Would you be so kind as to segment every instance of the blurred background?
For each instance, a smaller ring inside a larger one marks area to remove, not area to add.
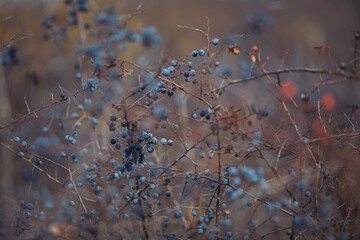
[[[180,59],[190,55],[192,50],[207,46],[204,37],[201,33],[176,27],[181,24],[206,30],[206,16],[210,20],[210,36],[227,39],[231,46],[233,35],[246,34],[248,36],[234,41],[239,46],[249,51],[254,44],[259,47],[263,60],[269,57],[268,69],[274,69],[278,67],[285,52],[289,50],[284,67],[306,66],[318,68],[331,66],[326,49],[320,56],[314,47],[329,47],[334,64],[338,66],[341,62],[351,65],[354,54],[352,50],[354,46],[354,33],[359,30],[360,14],[360,2],[355,0],[335,1],[315,1],[307,0],[298,2],[274,0],[258,1],[213,0],[181,1],[151,0],[144,3],[142,13],[134,17],[129,23],[128,29],[140,29],[155,25],[163,41],[154,49],[148,50],[135,45],[129,50],[121,53],[123,58],[132,61],[137,61],[140,53],[158,66],[165,51],[173,57]],[[43,19],[55,14],[57,18],[54,24],[59,30],[63,26],[68,26],[65,6],[62,1],[34,1],[30,3],[25,1],[9,1],[1,0],[0,5],[0,47],[3,52],[7,44],[12,44],[18,49],[19,67],[8,71],[1,71],[2,76],[1,81],[3,92],[2,109],[10,107],[11,113],[3,113],[1,117],[8,119],[26,111],[24,96],[34,107],[41,102],[46,102],[50,94],[43,94],[43,90],[49,93],[49,89],[57,89],[59,84],[67,84],[64,79],[72,78],[76,71],[73,67],[77,62],[76,48],[80,41],[78,29],[74,26],[67,29],[69,37],[56,44],[56,36],[44,41],[46,30],[41,23]],[[117,12],[122,16],[134,12],[140,1],[97,1],[93,0],[88,2],[91,12],[101,12],[107,4],[113,4]],[[346,97],[339,94],[339,100],[348,103],[349,99],[356,98],[356,93],[351,85],[339,87],[341,92],[346,91]],[[223,55],[222,61],[240,66],[247,56]],[[93,18],[91,13],[82,13],[85,22]],[[296,83],[304,86],[310,79],[302,79]]]
[[[199,32],[179,27],[178,25],[194,27],[207,31],[206,18],[210,21],[210,38],[216,37],[222,40],[219,53],[220,70],[234,80],[243,77],[237,70],[250,68],[248,56],[228,54],[227,46],[238,46],[248,51],[255,45],[259,48],[263,60],[270,57],[266,69],[273,70],[278,68],[286,51],[290,51],[283,66],[288,67],[304,67],[335,69],[339,71],[341,63],[347,67],[346,72],[353,75],[355,32],[360,30],[360,0],[304,0],[300,1],[272,0],[145,0],[141,8],[141,13],[135,16],[128,22],[127,29],[135,31],[154,26],[161,39],[161,43],[149,49],[138,44],[121,45],[117,51],[119,58],[142,65],[151,66],[153,71],[157,71],[166,59],[188,59],[192,51],[207,47],[205,36]],[[53,96],[58,97],[61,89],[73,90],[80,89],[81,84],[72,80],[78,71],[78,46],[84,42],[78,27],[69,25],[64,1],[50,0],[42,1],[0,0],[0,53],[6,52],[8,43],[17,49],[18,63],[10,68],[0,67],[0,125],[27,113],[28,107],[32,110],[52,102]],[[7,150],[0,148],[1,164],[6,167],[0,168],[1,190],[4,195],[1,208],[11,212],[14,200],[26,196],[32,186],[28,186],[32,178],[31,167],[26,168]],[[348,106],[360,104],[360,84],[354,81],[332,86],[325,86],[320,90],[310,84],[322,80],[317,76],[306,74],[287,74],[286,78],[291,79],[296,85],[298,93],[294,100],[299,101],[301,92],[316,102],[324,91],[330,90],[336,98],[336,109],[342,112],[349,112]],[[224,102],[232,103],[236,99],[249,105],[254,103],[262,108],[267,108],[271,114],[276,115],[276,101],[267,85],[259,81],[228,90]],[[114,1],[102,0],[88,0],[89,12],[80,13],[85,24],[92,21],[93,13],[103,11],[106,5],[114,5],[117,13],[124,19],[134,12],[141,1],[129,0]],[[41,132],[47,122],[27,120],[14,124],[16,134],[20,134],[25,138],[34,131]],[[115,92],[117,101],[137,84],[136,79],[131,82],[122,82]],[[58,30],[50,36],[46,35],[49,30],[44,25],[44,19],[48,19],[52,15],[56,16],[53,24]],[[66,105],[46,110],[49,115],[66,110]],[[86,32],[86,42],[91,43],[92,25]],[[47,180],[41,178],[33,185],[40,185]],[[62,37],[63,26],[67,27],[66,34],[68,38]],[[110,111],[110,107],[103,112]],[[247,35],[239,38],[241,34]],[[318,52],[323,47],[324,51]]]

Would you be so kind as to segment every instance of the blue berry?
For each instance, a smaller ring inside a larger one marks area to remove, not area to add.
[[[76,140],[72,137],[68,137],[68,141],[72,144],[75,144],[76,142]]]
[[[157,85],[158,88],[162,88],[165,87],[165,83],[162,81],[160,82],[158,82]]]
[[[85,102],[86,108],[87,106],[89,109],[92,104],[92,100],[88,98],[89,99],[85,99],[84,104]]]
[[[71,117],[74,118],[78,118],[78,113],[75,112],[71,114]]]
[[[97,118],[93,117],[92,116],[92,121],[94,125],[98,125],[99,124],[99,120]]]
[[[167,191],[166,194],[167,197],[171,197],[172,193],[169,191]]]
[[[197,57],[198,53],[198,51],[194,50],[192,53],[193,58],[194,57]]]
[[[208,113],[204,110],[201,110],[200,112],[200,116],[203,117]]]
[[[133,33],[129,35],[129,41],[132,42],[137,42],[139,40],[139,36],[140,35],[136,34]]]
[[[150,153],[151,153],[155,150],[154,149],[152,145],[148,145],[147,147],[147,151]]]
[[[28,210],[26,213],[25,211],[25,217],[27,218],[31,218],[31,214]]]
[[[290,176],[295,177],[296,175],[296,173],[294,169],[293,168],[289,168],[288,171],[289,175],[292,175]]]
[[[41,211],[39,213],[40,220],[44,220],[45,214],[45,212]]]
[[[32,210],[33,206],[33,204],[32,203],[28,203],[26,206],[26,207],[28,210]]]
[[[175,71],[175,68],[173,66],[169,66],[171,67],[168,67],[168,69],[170,72],[171,73]]]
[[[259,146],[259,141],[257,140],[252,140],[252,142],[251,142],[253,146],[254,148],[255,146],[255,148]]]
[[[164,76],[169,76],[170,74],[170,70],[168,69],[164,69],[163,68],[162,73]]]
[[[24,153],[20,151],[19,153],[18,151],[18,156],[20,157],[24,157]]]
[[[175,213],[174,217],[175,215],[175,218],[181,218],[183,216],[183,212],[180,211],[180,212]]]
[[[172,60],[171,63],[172,66],[175,67],[178,65],[178,61],[176,60]]]
[[[143,176],[142,177],[141,176],[139,180],[141,183],[145,183],[147,179],[145,179],[147,178]]]
[[[257,224],[257,220],[254,219],[250,221],[249,225],[253,227],[255,227]]]
[[[41,159],[36,157],[34,160],[34,161],[38,166],[42,166],[43,164],[44,163],[40,160]]]
[[[213,38],[212,40],[212,44],[215,45],[217,45],[219,43],[219,39],[217,38]]]
[[[202,49],[201,49],[198,51],[199,55],[200,56],[204,56],[205,55],[205,51]]]

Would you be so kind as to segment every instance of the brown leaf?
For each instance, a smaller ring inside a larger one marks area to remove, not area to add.
[[[126,68],[121,64],[119,67],[120,72],[119,73],[121,77],[126,77],[131,75],[133,71],[132,69],[128,69]]]
[[[320,56],[322,52],[326,47],[324,46],[319,46],[317,47],[312,47],[316,50],[318,50],[318,55]]]
[[[241,51],[236,48],[237,47],[232,46],[228,46],[229,53],[234,53],[232,54],[238,55],[240,52]]]

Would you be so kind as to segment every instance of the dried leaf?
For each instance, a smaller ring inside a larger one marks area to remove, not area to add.
[[[254,62],[256,62],[256,58],[253,54],[251,57],[252,62],[256,63]]]
[[[122,65],[119,66],[120,71],[119,73],[121,77],[126,77],[131,75],[133,71],[132,69],[128,69],[126,68]]]
[[[326,47],[324,46],[319,46],[317,47],[312,47],[316,50],[318,50],[318,55],[320,56],[322,52]]]
[[[237,47],[232,46],[228,46],[229,53],[234,53],[232,54],[238,55],[240,52],[241,51],[236,48]]]
[[[68,237],[76,234],[76,227],[68,223],[60,222],[58,222],[51,225],[50,224],[49,231],[53,236],[58,237]]]

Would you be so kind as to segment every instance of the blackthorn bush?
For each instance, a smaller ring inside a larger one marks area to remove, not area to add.
[[[154,3],[142,1],[135,6],[119,8],[119,3],[105,6],[103,2],[90,0],[66,0],[54,7],[42,2],[28,10],[41,16],[38,22],[31,22],[32,34],[20,33],[25,28],[11,24],[13,17],[20,17],[19,11],[0,20],[1,27],[17,34],[1,44],[1,87],[1,108],[0,135],[1,155],[0,236],[4,239],[308,239],[359,239],[358,227],[359,201],[358,184],[360,130],[359,92],[360,88],[359,54],[360,34],[355,32],[351,45],[315,46],[308,62],[301,52],[295,57],[304,59],[303,67],[290,67],[293,62],[290,50],[267,57],[270,47],[262,47],[260,42],[277,29],[277,23],[266,10],[258,10],[244,17],[245,25],[241,31],[218,33],[212,28],[213,18],[203,18],[204,26],[173,25],[192,43],[189,49],[176,44],[176,51],[166,50],[165,44],[171,45],[171,33],[138,20]],[[349,51],[345,64],[334,59],[331,52],[336,48]],[[25,9],[18,3],[14,3],[16,9]],[[271,4],[274,9],[284,2]]]

